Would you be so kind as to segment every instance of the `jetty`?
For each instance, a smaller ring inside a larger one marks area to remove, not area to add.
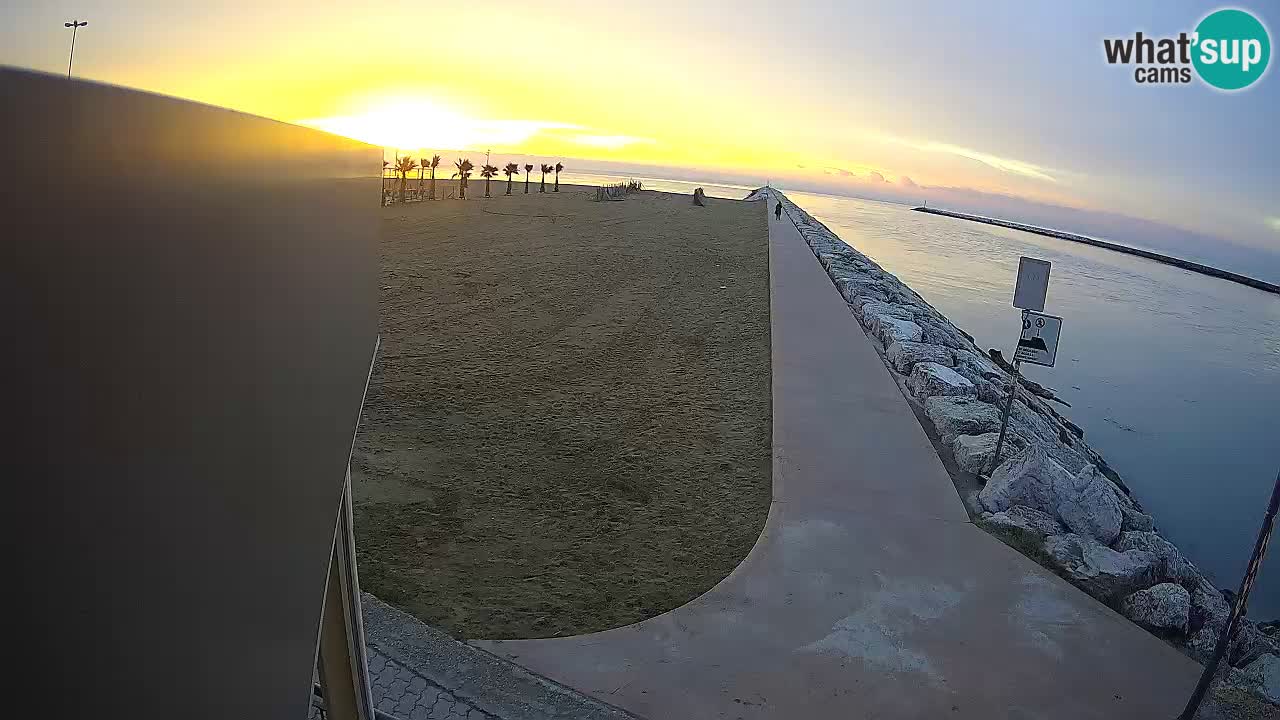
[[[1177,715],[1200,670],[1191,659],[973,525],[939,457],[890,372],[796,225],[797,209],[782,196],[769,191],[769,207],[781,200],[788,211],[777,221],[761,201],[758,212],[769,228],[773,417],[773,488],[767,523],[749,557],[716,587],[686,605],[632,625],[584,635],[513,641],[471,641],[473,645],[642,718],[997,718],[1169,718]]]
[[[1090,245],[1113,251],[1137,256],[1209,276],[1227,280],[1275,294],[1280,294],[1280,285],[1195,262],[1147,250],[1136,248],[1068,232],[1005,220],[970,214],[920,206],[911,209],[915,211],[984,223]]]

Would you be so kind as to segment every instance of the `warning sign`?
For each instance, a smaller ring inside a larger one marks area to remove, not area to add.
[[[1013,359],[1023,362],[1054,367],[1062,322],[1062,318],[1031,311],[1026,311],[1023,316],[1021,334]]]

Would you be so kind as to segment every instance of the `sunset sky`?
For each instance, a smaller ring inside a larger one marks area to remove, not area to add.
[[[1258,249],[1280,249],[1280,84],[1273,71],[1244,93],[1224,94],[1202,85],[1139,87],[1130,70],[1104,63],[1102,38],[1188,31],[1217,4],[1176,2],[1042,3],[867,2],[572,2],[565,0],[341,3],[328,0],[211,0],[202,3],[21,0],[0,10],[0,63],[64,73],[70,34],[61,24],[75,17],[90,21],[77,42],[76,75],[312,125],[402,150],[468,149],[661,165],[751,181],[767,178],[852,194],[937,188],[962,206],[966,198],[1039,203],[1154,220]],[[1274,29],[1265,4],[1243,5]]]

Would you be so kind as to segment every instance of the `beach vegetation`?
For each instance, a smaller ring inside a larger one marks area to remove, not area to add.
[[[553,191],[558,193],[559,189],[559,185],[558,178],[559,174],[564,168],[563,164],[558,161],[554,167],[555,175],[555,179]]]
[[[496,176],[499,172],[499,168],[493,165],[486,164],[482,166],[480,174],[485,180],[485,197],[487,198],[491,197],[490,192],[490,186],[492,178]]]
[[[430,187],[431,199],[436,199],[436,181],[435,179],[436,169],[439,165],[441,161],[441,157],[438,155],[433,155],[430,162],[430,168],[431,172],[430,177]]]
[[[519,174],[520,170],[519,165],[515,163],[507,163],[503,169],[503,173],[507,176],[508,183],[505,195],[512,195],[512,182],[515,175]]]
[[[397,158],[395,166],[395,170],[399,177],[398,194],[398,202],[402,204],[405,202],[407,180],[408,174],[418,167],[417,161],[410,157],[406,156]]]
[[[526,176],[525,181],[525,194],[529,194],[529,180],[530,174],[534,167],[532,164],[524,164],[524,171]]]
[[[459,199],[465,199],[465,194],[471,172],[475,168],[469,159],[458,159],[455,163],[456,171],[452,176],[458,178],[459,182]]]
[[[552,172],[553,166],[544,163],[540,165],[541,173],[540,192],[545,194],[545,177],[548,172]]]

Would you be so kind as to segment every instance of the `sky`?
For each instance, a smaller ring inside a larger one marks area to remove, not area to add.
[[[382,2],[359,6],[328,0],[103,1],[19,0],[0,8],[0,64],[65,73],[70,32],[62,23],[77,17],[91,23],[78,33],[75,68],[77,76],[193,99],[336,132],[405,152],[463,151],[531,154],[586,169],[663,166],[674,174],[755,185],[768,179],[787,187],[907,202],[921,201],[1037,222],[1151,246],[1212,244],[1243,257],[1280,254],[1280,81],[1273,70],[1244,92],[1224,93],[1202,84],[1139,86],[1130,69],[1105,63],[1102,39],[1190,31],[1217,3],[1165,1],[1046,3],[731,1],[604,3],[589,1]],[[1280,2],[1240,4],[1273,29],[1280,23]]]

